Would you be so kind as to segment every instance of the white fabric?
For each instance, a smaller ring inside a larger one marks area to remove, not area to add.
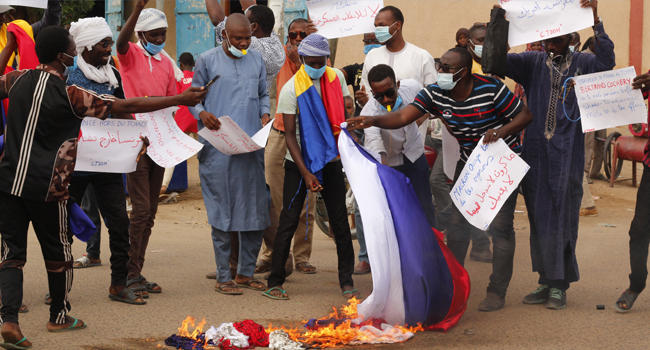
[[[397,80],[413,79],[417,81],[421,88],[437,82],[437,73],[435,69],[435,62],[432,56],[427,51],[407,42],[406,45],[401,51],[394,53],[389,52],[385,46],[371,50],[366,57],[364,63],[362,73],[361,84],[366,87],[367,92],[370,88],[367,78],[370,69],[379,64],[386,64],[393,68]]]
[[[341,159],[349,182],[358,204],[364,228],[366,244],[370,261],[373,284],[373,291],[357,308],[358,315],[365,320],[373,318],[383,318],[388,324],[405,324],[405,311],[402,284],[400,256],[392,218],[385,193],[377,172],[377,165],[371,162],[363,156],[346,133],[342,132],[339,137],[338,144]]]
[[[297,342],[290,339],[289,335],[282,330],[277,330],[270,333],[269,338],[269,350],[303,350],[302,344]]]
[[[424,142],[418,130],[418,125],[414,122],[402,128],[392,130],[375,127],[371,127],[365,130],[365,147],[378,153],[383,153],[387,155],[388,161],[387,165],[392,167],[403,165],[403,154],[413,163],[424,153]],[[395,111],[400,110],[412,102],[422,88],[413,78],[400,81],[398,92],[403,101],[402,105],[398,107]],[[388,113],[375,98],[371,98],[362,110],[360,115],[367,116],[380,116]]]
[[[143,10],[138,18],[135,28],[135,32],[145,32],[162,28],[168,28],[166,16],[163,12],[154,8],[148,8]],[[174,70],[176,81],[181,81],[184,77],[183,73],[177,65],[176,60],[171,58],[171,56],[167,54],[164,49],[160,53],[171,60]],[[148,56],[150,56],[144,49],[144,45],[140,42],[138,42]],[[161,54],[156,54],[153,57],[160,61],[160,58],[155,58]],[[150,62],[150,70],[152,68]]]
[[[405,341],[414,336],[414,334],[410,332],[406,332],[387,324],[383,323],[380,330],[373,326],[368,325],[360,328],[358,332],[360,334],[348,344],[351,345],[371,344],[392,343],[397,343]]]
[[[221,341],[226,339],[230,341],[231,345],[242,348],[247,348],[249,345],[248,340],[248,336],[238,331],[233,325],[233,323],[223,323],[217,329],[213,325],[205,334],[205,340],[207,341],[211,340],[217,346]]]
[[[105,19],[100,17],[94,17],[90,18],[83,18],[71,24],[69,31],[75,41],[77,52],[77,65],[87,78],[98,83],[108,83],[114,88],[118,88],[118,81],[110,64],[97,67],[88,64],[84,59],[82,54],[85,50],[92,51],[93,46],[100,42],[105,38],[110,37],[112,38],[113,34]]]

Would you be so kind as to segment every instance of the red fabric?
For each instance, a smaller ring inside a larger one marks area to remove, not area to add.
[[[224,339],[222,338],[219,343],[219,348],[222,350],[243,350],[254,349],[255,347],[249,344],[249,347],[243,348],[242,348],[232,345],[229,339]]]
[[[321,92],[321,96],[333,133],[338,145],[338,137],[341,131],[341,123],[345,122],[345,114],[343,96],[341,92],[341,84],[337,75],[332,71],[334,77],[334,81],[329,81],[328,74],[331,69],[328,66],[326,73],[320,78]]]
[[[232,324],[239,331],[249,337],[249,345],[252,347],[269,347],[269,334],[265,331],[264,327],[258,324],[251,320],[244,320],[244,321]]]
[[[175,115],[175,120],[177,124],[182,131],[186,133],[192,132],[197,133],[198,131],[197,125],[197,121],[194,117],[189,111],[187,106],[180,106]],[[188,71],[183,71],[184,77],[181,81],[177,81],[177,92],[180,94],[191,86],[194,72]]]
[[[38,66],[39,62],[35,52],[35,43],[33,38],[28,34],[20,27],[14,23],[10,23],[7,27],[8,32],[12,32],[15,36],[18,44],[18,51],[20,55],[19,68],[20,70],[27,69],[34,69]]]
[[[440,231],[433,229],[441,249],[449,267],[454,285],[454,294],[450,308],[447,315],[444,320],[436,324],[426,327],[426,330],[437,330],[445,332],[454,327],[467,309],[467,302],[471,288],[469,276],[466,270],[459,263],[443,241],[444,235]]]

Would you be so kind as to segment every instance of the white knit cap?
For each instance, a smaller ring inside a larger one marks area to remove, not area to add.
[[[168,26],[166,15],[161,11],[154,8],[148,8],[143,10],[138,18],[135,28],[135,32],[144,32],[153,30],[161,28],[167,28]]]

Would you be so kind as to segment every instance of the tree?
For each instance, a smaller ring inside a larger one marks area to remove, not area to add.
[[[93,0],[60,0],[62,8],[61,21],[61,25],[66,26],[85,16],[94,7],[95,1]],[[25,20],[30,23],[34,23],[42,18],[44,10],[35,8],[19,6],[15,6],[17,15],[19,13],[26,13]]]

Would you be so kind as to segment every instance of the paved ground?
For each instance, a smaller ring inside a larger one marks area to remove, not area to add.
[[[214,258],[207,221],[196,173],[196,159],[190,161],[190,191],[181,194],[179,203],[161,206],[149,247],[144,273],[148,279],[159,283],[165,289],[162,294],[152,295],[146,306],[133,306],[111,301],[107,298],[110,272],[108,264],[108,240],[104,239],[103,266],[75,271],[75,280],[71,294],[72,314],[90,323],[86,330],[64,334],[48,334],[45,328],[49,308],[41,302],[47,290],[46,274],[36,238],[30,233],[29,261],[25,268],[25,301],[31,310],[20,318],[24,333],[34,344],[34,349],[91,349],[114,350],[159,348],[166,337],[174,333],[187,315],[206,319],[209,325],[252,319],[261,324],[299,324],[300,320],[328,315],[332,306],[340,306],[345,301],[337,287],[335,243],[320,232],[315,235],[312,262],[320,271],[314,275],[292,274],[285,286],[293,299],[289,301],[275,301],[262,297],[259,292],[248,291],[242,296],[225,296],[214,292],[214,281],[205,279],[205,273],[215,268]],[[420,333],[404,344],[375,347],[381,349],[475,348],[480,349],[574,349],[647,348],[650,336],[645,326],[650,309],[650,301],[643,295],[630,313],[625,315],[616,314],[612,305],[627,285],[629,262],[627,233],[633,214],[636,189],[631,187],[631,181],[621,181],[611,190],[606,183],[597,181],[591,188],[594,196],[602,197],[596,201],[600,216],[581,220],[577,252],[582,279],[568,290],[568,308],[561,311],[550,311],[541,306],[528,306],[521,303],[522,297],[537,287],[536,276],[531,270],[528,221],[525,213],[517,213],[515,222],[518,243],[515,259],[515,269],[504,310],[492,313],[481,313],[476,310],[484,295],[492,265],[468,261],[466,266],[472,280],[472,290],[467,311],[457,326],[446,334],[427,332]],[[355,277],[355,282],[365,296],[371,291],[371,276]],[[72,246],[75,257],[82,256],[86,245],[78,241]],[[632,163],[626,162],[623,176],[630,176]],[[516,210],[526,211],[521,197]],[[596,304],[605,304],[603,312],[596,309]],[[464,335],[466,330],[472,330],[474,335]],[[617,227],[606,227],[601,224],[613,224]]]

